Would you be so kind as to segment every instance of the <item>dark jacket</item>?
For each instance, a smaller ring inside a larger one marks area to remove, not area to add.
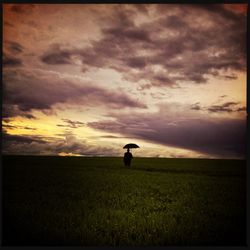
[[[129,166],[133,157],[132,153],[128,152],[125,152],[124,155],[124,160],[123,158],[125,165],[128,165]]]

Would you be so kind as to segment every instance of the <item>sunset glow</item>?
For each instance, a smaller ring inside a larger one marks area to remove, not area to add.
[[[133,150],[134,156],[152,157],[241,158],[245,158],[246,118],[246,4],[203,5],[165,4],[33,4],[4,4],[3,17],[3,153],[8,154],[46,155],[123,156],[123,145],[132,142],[140,145],[140,149]]]

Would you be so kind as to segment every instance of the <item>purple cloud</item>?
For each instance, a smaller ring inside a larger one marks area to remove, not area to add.
[[[193,110],[200,110],[207,111],[211,113],[215,113],[226,112],[230,113],[233,112],[239,112],[246,111],[246,107],[239,107],[239,102],[226,102],[222,104],[213,105],[205,107],[202,107],[199,102],[192,105],[191,105],[190,109]]]
[[[62,127],[73,128],[77,128],[85,126],[85,123],[78,121],[73,121],[69,119],[62,119],[62,121],[65,121],[63,122],[67,124],[57,124],[57,126]]]
[[[119,133],[124,135],[138,138],[155,143],[173,147],[186,149],[212,155],[218,157],[244,157],[246,152],[245,150],[246,144],[246,121],[243,119],[210,119],[203,115],[195,115],[187,110],[183,109],[183,112],[178,115],[178,111],[176,109],[176,114],[172,114],[171,109],[160,109],[159,112],[152,114],[141,114],[135,113],[128,116],[113,115],[116,119],[115,121],[105,120],[107,121],[92,122],[88,123],[89,127],[111,133]]]
[[[69,133],[65,134],[65,138],[61,139],[52,137],[45,138],[41,136],[25,135],[11,135],[4,132],[2,139],[2,153],[5,154],[34,155],[57,155],[61,153],[72,154],[70,153],[86,156],[114,156],[120,154],[117,150],[110,147],[105,147],[88,144],[86,141],[77,139],[74,135]]]
[[[14,67],[21,66],[22,64],[22,60],[18,58],[8,55],[7,56],[4,52],[3,55],[3,66],[6,67]]]
[[[39,72],[32,72],[25,70],[5,70],[3,76],[3,113],[5,118],[9,114],[13,116],[18,115],[28,114],[34,109],[43,111],[50,110],[53,105],[60,103],[69,103],[78,105],[83,104],[87,106],[105,105],[112,109],[118,109],[127,107],[146,108],[146,105],[135,100],[123,93],[113,90],[108,90],[101,87],[95,86],[88,83],[79,84],[69,80],[62,79],[56,75],[47,74]],[[11,112],[7,112],[11,110]]]
[[[66,50],[62,50],[58,44],[54,44],[51,48],[51,50],[44,54],[41,58],[42,62],[46,63],[47,64],[69,64],[73,61],[71,61],[71,56],[72,52]]]
[[[8,41],[4,42],[4,48],[15,55],[15,54],[19,54],[24,51],[24,47],[19,43],[14,41]]]
[[[180,6],[172,5],[155,5],[155,11],[159,13],[159,18],[153,19],[149,17],[147,12],[148,6],[143,4],[141,9],[133,5],[129,10],[126,7],[120,6],[115,14],[109,17],[102,17],[101,21],[106,21],[110,25],[102,28],[102,37],[100,40],[90,41],[90,46],[85,48],[79,49],[72,48],[64,49],[57,47],[52,48],[42,56],[42,62],[49,64],[72,64],[71,56],[75,55],[79,56],[82,61],[84,70],[94,67],[99,68],[110,68],[115,69],[123,74],[124,78],[133,80],[137,82],[143,79],[147,81],[147,86],[176,86],[179,82],[190,81],[196,83],[207,83],[208,76],[219,77],[223,77],[221,70],[241,71],[246,69],[246,16],[235,13],[227,9],[222,5],[184,5]],[[148,21],[139,25],[134,21],[138,15],[147,15]],[[153,71],[153,66],[159,65],[164,69],[161,73]],[[143,73],[135,73],[133,69],[143,69]],[[225,79],[235,79],[235,76],[226,75]],[[166,10],[162,16],[161,8]],[[144,55],[140,54],[141,51],[147,52]],[[171,14],[173,9],[175,14]],[[209,25],[205,25],[208,21]]]

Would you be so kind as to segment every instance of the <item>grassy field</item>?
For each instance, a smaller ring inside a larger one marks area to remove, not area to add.
[[[175,159],[135,158],[130,168],[124,168],[121,158],[113,158],[103,157],[97,158],[69,157],[3,156],[3,245],[77,246],[194,246],[245,245],[246,201],[246,161],[238,160]]]

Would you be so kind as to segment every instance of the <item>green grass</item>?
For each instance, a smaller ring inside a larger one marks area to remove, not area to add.
[[[169,246],[246,245],[245,233],[246,211],[246,161],[238,160],[175,159],[135,158],[130,168],[124,168],[121,158],[98,157],[94,158],[74,157],[3,156],[3,245],[77,246]]]

